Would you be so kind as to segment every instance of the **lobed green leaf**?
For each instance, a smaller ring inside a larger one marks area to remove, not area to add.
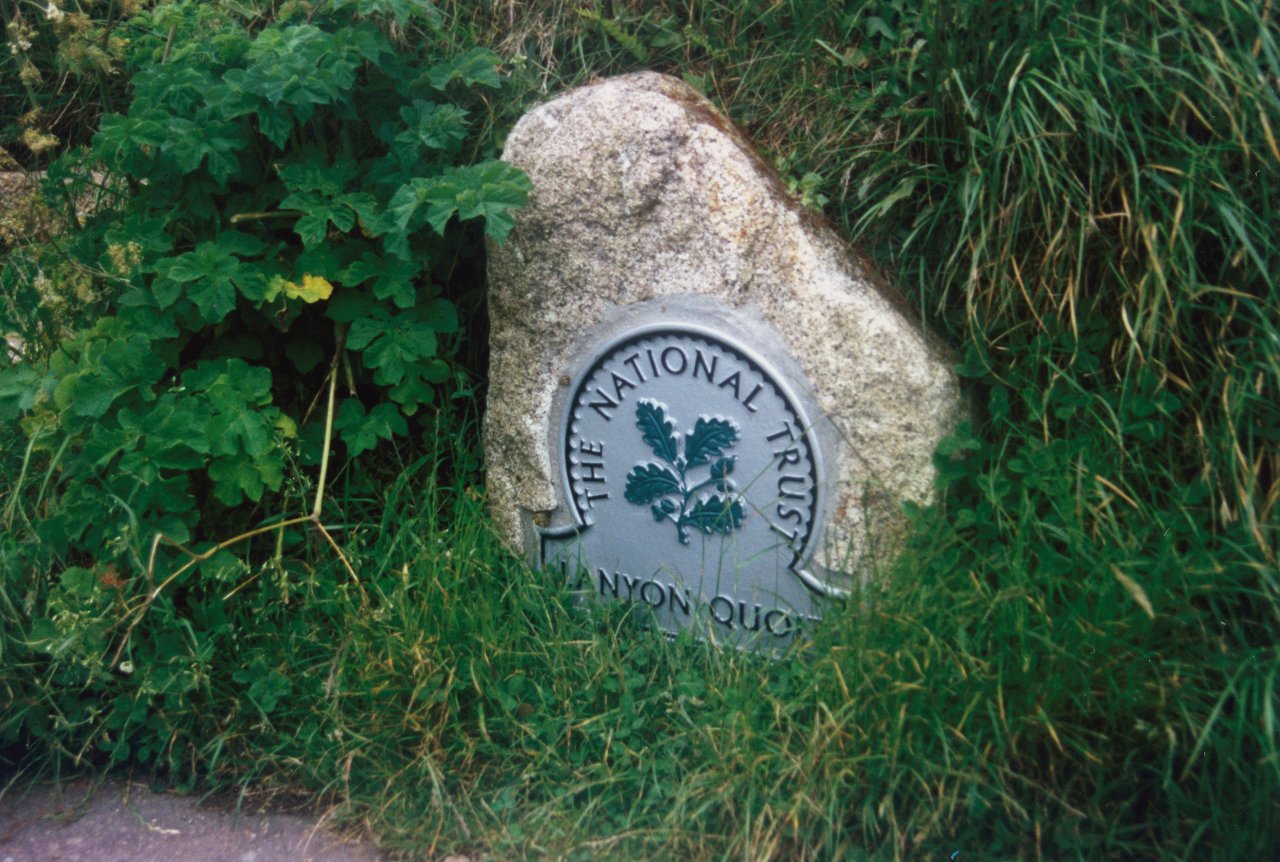
[[[426,78],[436,90],[445,90],[452,81],[459,81],[468,86],[482,86],[496,89],[501,87],[502,79],[498,72],[501,62],[501,58],[488,49],[477,47],[433,66],[427,71]]]
[[[688,435],[685,442],[685,459],[690,467],[706,464],[714,457],[722,455],[725,450],[732,447],[738,438],[737,426],[728,419],[701,417],[696,422],[693,432]]]
[[[641,399],[636,406],[636,425],[642,433],[642,439],[658,457],[674,465],[678,456],[678,444],[673,422],[666,417],[664,405],[649,399]]]
[[[628,474],[624,494],[626,501],[637,504],[648,504],[655,500],[671,494],[681,494],[682,490],[678,477],[666,467],[655,463],[636,465]]]

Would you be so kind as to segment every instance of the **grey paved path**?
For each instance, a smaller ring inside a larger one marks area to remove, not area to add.
[[[283,814],[262,814],[246,806],[237,817],[226,805],[200,804],[197,798],[150,791],[145,783],[108,780],[95,790],[93,781],[78,780],[64,783],[60,794],[51,786],[0,788],[0,862],[287,862],[384,862],[385,858],[368,843],[357,843],[335,836],[314,818]]]

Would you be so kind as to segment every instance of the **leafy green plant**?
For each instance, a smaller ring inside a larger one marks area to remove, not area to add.
[[[351,394],[339,405],[337,429],[352,456],[370,448],[372,440],[408,434],[408,419],[435,399],[436,386],[449,378],[448,341],[460,328],[454,304],[442,294],[441,274],[457,263],[463,233],[450,220],[485,218],[487,233],[500,240],[512,226],[507,211],[522,202],[528,181],[498,161],[460,166],[473,90],[497,86],[496,58],[479,50],[418,69],[359,4],[335,4],[332,12],[300,21],[278,20],[255,34],[200,4],[176,4],[139,17],[151,31],[134,46],[140,65],[128,114],[106,115],[90,152],[56,168],[56,178],[91,182],[80,166],[101,162],[112,197],[93,214],[80,265],[96,276],[91,312],[103,316],[59,346],[24,423],[65,435],[64,467],[70,477],[60,506],[66,519],[43,533],[54,546],[95,548],[149,541],[146,526],[162,523],[168,537],[187,542],[207,505],[236,506],[282,488],[289,445],[305,463],[319,461],[318,439],[306,437],[307,400],[318,381],[342,364]],[[88,509],[128,511],[126,519],[82,518]],[[403,4],[397,14],[427,16],[426,4]],[[196,38],[200,29],[213,29],[214,38]]]
[[[448,84],[475,122],[502,125],[552,89],[648,65],[694,79],[796,182],[790,190],[854,233],[958,349],[957,370],[974,398],[974,420],[940,447],[938,504],[913,511],[917,531],[907,554],[780,663],[644,634],[623,607],[585,614],[566,601],[560,577],[525,570],[503,550],[486,523],[474,425],[445,398],[407,417],[391,399],[335,397],[334,426],[363,452],[357,469],[335,457],[320,502],[341,559],[307,517],[276,530],[313,491],[318,417],[302,423],[287,449],[281,491],[216,515],[240,522],[217,538],[265,529],[221,550],[208,539],[158,569],[171,575],[112,667],[101,662],[140,608],[135,568],[56,558],[27,531],[65,499],[64,459],[81,445],[50,423],[30,434],[0,422],[0,476],[0,763],[109,757],[265,794],[299,786],[406,856],[592,859],[1242,859],[1280,845],[1280,683],[1276,420],[1275,131],[1280,128],[1274,9],[1236,0],[1066,5],[714,0],[694,4],[536,0],[522,4],[445,3],[429,60],[490,44],[514,74],[502,91]],[[319,269],[280,274],[279,294],[325,328],[290,401],[273,373],[271,406],[294,419],[336,387],[365,395],[381,386],[359,349],[337,362],[328,309],[352,286]],[[95,309],[108,282],[79,268],[45,266],[39,296],[64,298],[59,321]],[[396,321],[400,258],[386,256],[356,288]],[[283,205],[234,226],[300,246]],[[4,376],[0,399],[29,411],[44,366]],[[99,259],[103,222],[90,220],[84,242],[63,240],[79,261]],[[409,215],[414,244],[436,242],[425,199]],[[28,355],[48,356],[60,329],[26,330]],[[323,225],[332,238],[352,208],[338,202]],[[193,237],[151,259],[194,252],[209,236]],[[474,325],[463,296],[446,287],[464,329]],[[424,445],[415,458],[387,403]],[[433,331],[443,360],[456,342]]]
[[[225,549],[258,535],[275,535],[277,566],[288,529],[312,525],[338,550],[322,519],[333,435],[353,459],[383,442],[421,432],[453,375],[461,321],[448,283],[475,253],[480,237],[460,222],[483,219],[485,234],[500,242],[530,186],[521,173],[489,157],[470,127],[488,92],[501,86],[497,56],[482,49],[420,57],[398,41],[407,26],[438,30],[440,19],[430,3],[406,3],[333,2],[268,21],[242,19],[218,4],[183,2],[159,6],[134,17],[132,100],[126,113],[105,115],[89,149],[67,155],[49,170],[48,190],[56,202],[64,189],[96,188],[98,200],[69,240],[11,256],[2,278],[11,298],[5,330],[30,332],[27,361],[0,370],[0,421],[19,420],[30,441],[24,468],[45,469],[40,486],[16,487],[3,512],[5,530],[28,523],[62,585],[34,616],[25,645],[56,660],[81,643],[90,677],[118,674],[122,660],[139,676],[157,671],[138,656],[177,636],[189,615],[209,613],[218,591],[243,570]],[[24,313],[23,296],[43,292],[64,299],[55,334]],[[128,749],[130,719],[114,729],[113,759]],[[162,689],[184,695],[202,676],[195,670]],[[315,490],[311,513],[288,517],[289,508]],[[64,270],[78,274],[74,297],[54,278]],[[210,660],[212,647],[198,646],[189,658],[197,669]],[[10,557],[3,562],[5,578],[19,579],[23,563]],[[77,600],[98,608],[101,614],[63,614]],[[228,633],[196,626],[201,643]],[[150,662],[166,665],[172,660],[158,647]]]

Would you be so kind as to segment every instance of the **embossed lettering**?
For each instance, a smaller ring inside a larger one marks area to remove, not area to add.
[[[733,629],[734,612],[733,601],[729,598],[722,595],[717,595],[709,602],[709,610],[710,614],[715,621],[730,629]],[[717,608],[723,609],[723,613],[719,612]]]
[[[640,355],[636,353],[622,361],[630,366],[638,378],[641,383],[645,382],[646,378],[640,365]]]
[[[639,577],[634,576],[624,573],[621,576],[627,588],[628,599],[634,600],[634,593],[638,584],[640,583]]]
[[[740,399],[740,372],[736,371],[717,385],[721,388],[732,387],[733,394],[735,399]]]
[[[620,402],[626,397],[622,394],[622,390],[627,388],[636,389],[636,384],[616,372],[611,372],[615,398]]]
[[[804,500],[806,496],[804,492],[807,482],[807,477],[803,476],[787,475],[779,476],[778,483],[778,489],[780,496],[784,498]],[[791,483],[799,483],[800,491],[789,491],[786,484]]]
[[[688,589],[684,589],[682,596],[674,584],[670,584],[667,586],[671,612],[675,613],[677,603],[684,615],[688,616],[691,612],[691,605],[690,607],[691,596]]]
[[[743,406],[747,408],[749,412],[757,412],[758,408],[754,407],[751,403],[762,390],[763,388],[763,384],[757,384],[742,402]]]
[[[641,586],[639,591],[641,600],[655,608],[661,608],[666,602],[666,597],[664,587],[659,583],[653,580],[644,582]],[[649,588],[653,588],[652,595],[649,591]]]
[[[592,483],[605,483],[605,476],[597,471],[602,471],[605,465],[601,462],[583,462],[580,466],[581,468],[580,481]]]
[[[606,586],[609,588],[614,598],[618,598],[617,573],[615,572],[612,577],[604,568],[598,568],[599,593],[604,596],[606,591]]]
[[[766,614],[765,619],[765,627],[770,633],[780,637],[790,634],[794,626],[791,616],[784,611],[777,609],[773,609]],[[774,621],[779,619],[786,625],[780,630],[775,628]]]
[[[702,350],[699,349],[695,351],[693,373],[694,380],[698,377],[700,368],[708,382],[714,383],[715,373],[719,360],[719,356],[712,356],[709,366],[706,357]]]
[[[768,435],[766,439],[771,442],[779,439],[785,436],[789,440],[795,440],[795,435],[794,431],[789,423],[784,423],[783,429],[770,435]]]
[[[688,366],[688,357],[680,347],[674,346],[670,346],[661,351],[661,363],[663,368],[671,374],[680,375],[684,373]],[[672,363],[668,359],[673,355],[679,359],[679,363],[678,367],[672,367]]]
[[[596,388],[595,392],[602,400],[589,402],[587,406],[591,409],[595,410],[599,415],[607,421],[611,421],[612,416],[604,410],[605,407],[614,408],[618,406],[617,402],[611,398],[600,388]]]
[[[770,526],[772,530],[787,539],[789,545],[794,544],[795,541],[798,535],[798,530],[786,531],[776,523],[770,522]]]

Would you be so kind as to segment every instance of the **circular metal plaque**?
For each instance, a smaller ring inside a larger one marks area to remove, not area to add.
[[[566,498],[575,523],[571,529],[545,532],[542,551],[545,564],[561,563],[574,581],[602,597],[650,605],[660,626],[669,631],[709,625],[737,641],[759,632],[778,640],[793,637],[805,620],[817,619],[813,596],[830,594],[824,583],[807,571],[822,503],[821,464],[811,427],[785,383],[762,359],[731,338],[701,326],[662,324],[631,331],[604,344],[572,381],[558,443]]]

